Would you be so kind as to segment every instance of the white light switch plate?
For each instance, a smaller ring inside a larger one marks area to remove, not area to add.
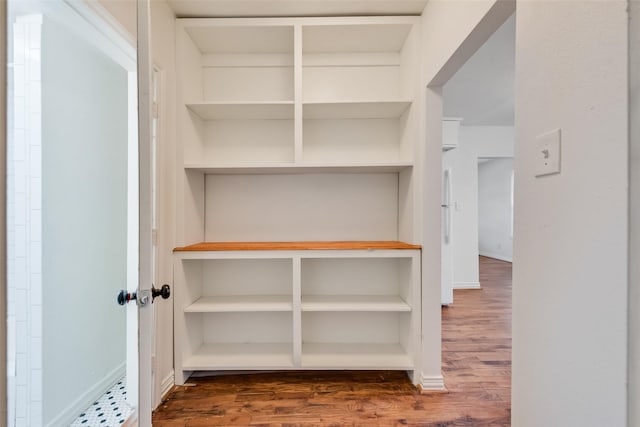
[[[536,137],[536,145],[537,145],[534,176],[539,177],[553,174],[560,173],[561,157],[561,132],[560,128]]]

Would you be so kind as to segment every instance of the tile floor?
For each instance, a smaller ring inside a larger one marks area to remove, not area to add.
[[[126,403],[126,388],[125,379],[122,379],[101,397],[82,413],[78,417],[70,426],[73,427],[84,427],[88,426],[95,427],[117,427],[122,425],[134,410]]]

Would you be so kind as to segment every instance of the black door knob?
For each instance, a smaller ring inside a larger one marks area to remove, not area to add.
[[[170,296],[170,287],[168,284],[164,284],[160,289],[155,289],[157,288],[152,287],[152,303],[156,297],[161,296],[163,300],[164,299],[168,299]]]
[[[130,293],[125,290],[121,290],[118,295],[117,297],[117,301],[119,305],[124,305],[128,303],[128,302],[132,300],[136,300],[137,296],[135,292],[134,293]]]

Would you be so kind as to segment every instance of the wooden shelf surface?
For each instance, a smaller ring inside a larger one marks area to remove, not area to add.
[[[256,250],[260,251],[271,250],[370,250],[421,249],[421,245],[416,245],[398,241],[302,241],[298,242],[203,242],[183,247],[174,248],[174,252],[226,251],[251,251]]]

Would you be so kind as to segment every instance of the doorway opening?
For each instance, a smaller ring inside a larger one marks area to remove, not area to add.
[[[502,409],[510,411],[511,370],[511,299],[513,220],[513,162],[515,137],[514,116],[515,92],[515,15],[513,13],[441,88],[443,112],[442,131],[442,163],[443,179],[442,222],[443,226],[441,279],[442,287],[442,359],[445,385],[452,391],[479,388],[482,392],[499,396],[505,405]],[[490,380],[492,387],[478,386]]]
[[[8,6],[8,95],[7,142],[8,331],[7,350],[8,425],[69,425],[111,387],[122,386],[126,371],[137,378],[137,364],[126,363],[128,350],[137,354],[137,345],[128,349],[126,343],[127,329],[137,337],[137,315],[128,315],[116,303],[117,290],[126,286],[137,288],[138,251],[137,199],[131,203],[130,195],[137,195],[138,179],[137,160],[132,161],[130,153],[137,153],[137,121],[136,54],[134,45],[104,20],[99,7],[81,3],[34,1],[9,1]],[[118,418],[124,420],[137,404],[136,385],[122,392],[131,408],[119,405]]]
[[[514,114],[515,32],[515,15],[511,15],[443,87],[443,152],[442,156],[443,184],[443,214],[442,270],[443,306],[454,303],[453,289],[481,289],[479,256],[483,255],[511,262],[512,232],[512,162],[515,138]]]

